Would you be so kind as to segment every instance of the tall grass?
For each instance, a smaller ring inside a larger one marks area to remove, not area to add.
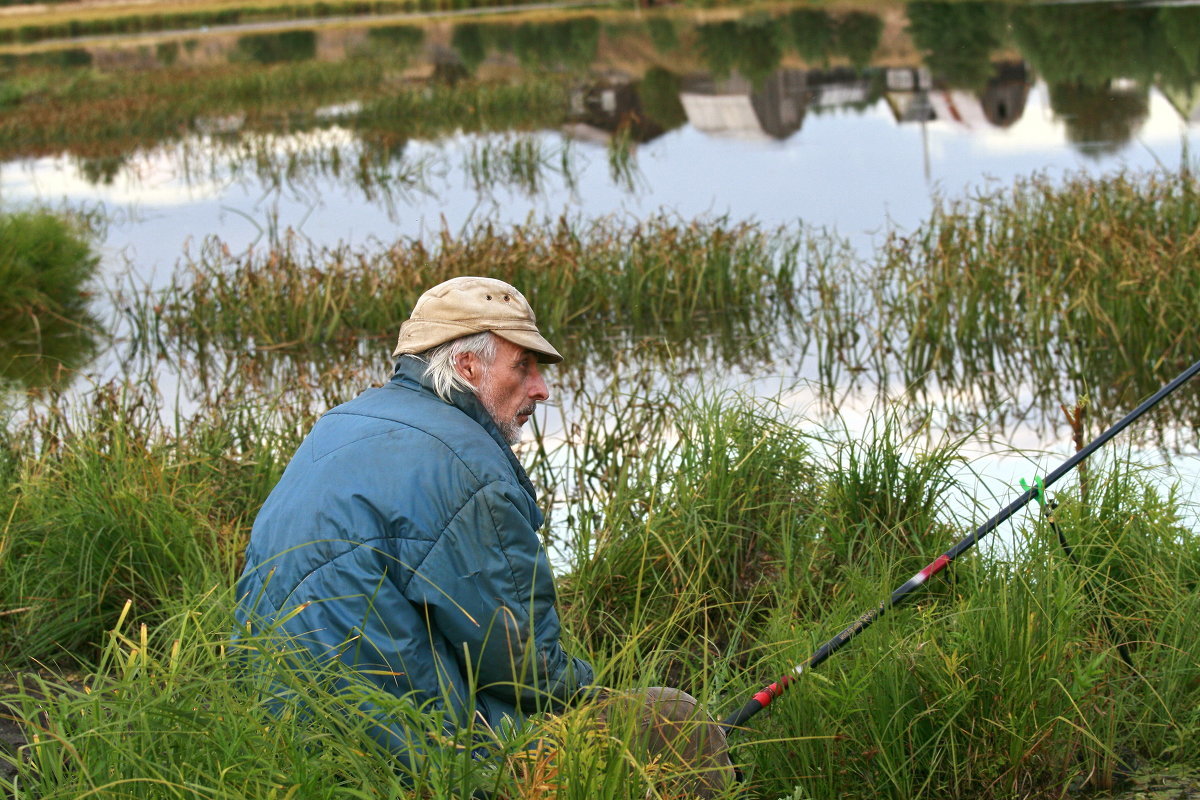
[[[371,735],[376,721],[357,711],[360,703],[373,703],[415,730],[437,731],[437,714],[393,698],[344,674],[331,675],[312,664],[301,673],[279,653],[280,642],[243,638],[235,655],[225,625],[233,603],[229,591],[214,591],[173,606],[173,613],[153,628],[139,622],[127,606],[107,636],[97,666],[71,681],[31,677],[2,697],[14,717],[27,722],[30,741],[18,758],[17,797],[61,798],[85,796],[234,798],[263,797],[361,798],[469,796],[478,789],[508,797],[641,798],[671,776],[685,774],[682,765],[650,757],[633,745],[633,719],[612,711],[603,730],[588,707],[505,729],[470,728],[455,736],[431,734],[422,753],[412,753],[410,764],[399,764]],[[275,659],[254,673],[236,667],[237,659],[250,650]],[[273,697],[270,710],[262,698]]]
[[[788,566],[783,557],[794,545],[812,503],[810,453],[805,438],[787,424],[779,409],[745,400],[633,390],[627,395],[617,385],[604,402],[587,404],[593,416],[575,427],[559,459],[534,474],[567,494],[571,521],[566,549],[572,564],[560,596],[576,622],[573,630],[593,647],[603,647],[629,630],[653,632],[649,640],[675,650],[676,669],[691,673],[718,658],[729,658],[741,648],[749,619],[774,603],[773,589]]]
[[[71,672],[30,681],[0,698],[25,725],[31,741],[18,760],[20,796],[63,797],[118,791],[129,797],[440,795],[482,786],[516,797],[644,797],[662,768],[629,750],[627,735],[602,736],[575,715],[514,730],[475,732],[494,758],[477,762],[462,742],[434,749],[407,775],[380,752],[353,695],[316,680],[292,684],[302,704],[269,714],[259,698],[269,682],[294,673],[237,672],[226,646],[235,560],[254,510],[295,438],[271,438],[230,409],[215,409],[207,441],[195,442],[200,427],[175,434],[118,405],[101,408],[70,431],[46,420],[33,447],[7,448],[11,477],[0,567],[7,587],[45,572],[41,591],[67,598],[83,587],[91,625],[59,618],[44,595],[22,597],[59,646],[81,641]],[[731,739],[755,797],[967,798],[1052,795],[1075,783],[1105,787],[1123,759],[1187,762],[1197,757],[1196,577],[1200,572],[1200,543],[1180,520],[1180,499],[1115,457],[1107,470],[1093,470],[1085,503],[1074,486],[1059,490],[1060,519],[1086,564],[1083,575],[1032,514],[1018,549],[963,559],[948,582],[885,617]],[[952,446],[923,451],[885,416],[863,433],[816,427],[769,404],[732,395],[690,394],[629,385],[604,397],[561,445],[546,439],[533,475],[572,499],[565,531],[571,566],[559,596],[572,649],[590,657],[606,686],[681,685],[719,716],[779,675],[912,573],[914,555],[970,528],[939,501],[958,489],[948,475]],[[49,637],[27,624],[2,639],[16,644],[6,662],[46,652]],[[1135,672],[1117,659],[1099,614],[1111,614],[1134,648]],[[119,524],[124,558],[96,558]],[[422,727],[430,718],[392,701],[391,711]],[[559,743],[554,755],[529,749],[535,741]],[[855,546],[827,546],[839,534]]]
[[[0,213],[0,327],[4,332],[0,345],[0,378],[23,384],[44,385],[56,382],[65,373],[82,365],[97,349],[101,336],[100,323],[89,307],[91,285],[100,259],[92,247],[93,234],[83,216],[58,214],[47,210],[31,210]]]
[[[749,338],[788,322],[788,311],[795,298],[797,240],[782,233],[718,221],[683,223],[660,217],[626,227],[611,219],[576,225],[566,220],[500,229],[488,225],[456,238],[447,233],[433,247],[419,240],[402,241],[376,251],[305,251],[301,241],[289,237],[265,253],[236,256],[212,240],[160,300],[162,324],[169,337],[199,346],[253,344],[259,348],[296,347],[343,341],[360,336],[390,336],[422,291],[450,277],[482,271],[517,285],[536,307],[540,327],[570,348],[577,339],[603,351],[606,339],[630,331],[640,337],[666,336],[672,342],[698,341],[739,331]]]
[[[270,443],[281,436],[270,429],[262,412],[241,413],[234,404],[179,431],[163,422],[152,391],[111,384],[100,388],[83,409],[55,407],[26,421],[9,434],[11,483],[5,496],[0,542],[0,658],[6,662],[87,663],[94,655],[104,628],[113,624],[125,602],[132,600],[142,620],[153,624],[178,597],[194,597],[228,584],[256,508],[281,471],[280,454]]]
[[[1200,198],[1194,172],[1186,170],[1095,179],[1076,174],[1060,185],[1041,178],[1020,180],[1011,188],[943,204],[915,232],[893,235],[880,257],[879,282],[880,329],[890,330],[904,344],[898,360],[900,377],[918,385],[933,377],[948,390],[961,391],[969,387],[987,397],[1004,397],[1013,382],[1027,382],[1042,407],[1065,401],[1063,384],[1108,410],[1129,407],[1195,360],[1197,286]]]
[[[18,670],[41,663],[49,675],[0,696],[31,738],[15,762],[18,796],[61,797],[122,792],[134,796],[443,796],[481,785],[517,797],[645,798],[662,768],[576,717],[445,744],[404,777],[380,753],[354,698],[317,681],[295,686],[305,703],[269,716],[254,677],[231,670],[227,645],[233,579],[252,517],[314,415],[387,372],[359,367],[386,345],[418,293],[448,276],[481,270],[513,282],[530,296],[544,329],[564,350],[592,354],[561,379],[574,394],[567,427],[523,453],[551,502],[551,542],[563,558],[560,601],[571,648],[594,661],[605,686],[680,685],[719,716],[785,672],[979,522],[955,511],[960,455],[954,439],[930,442],[923,427],[886,409],[859,426],[796,417],[780,398],[752,399],[707,388],[726,350],[745,352],[780,327],[850,371],[873,358],[980,393],[990,389],[973,370],[991,366],[997,395],[1013,390],[1002,378],[1022,375],[1048,393],[1097,379],[1136,381],[1186,355],[1191,191],[1182,177],[1157,194],[1159,222],[1121,181],[1069,184],[1062,192],[1002,198],[890,244],[879,266],[839,283],[837,266],[851,263],[833,241],[719,221],[524,225],[362,251],[311,252],[285,238],[261,254],[233,255],[212,240],[172,288],[125,298],[135,344],[153,356],[183,357],[182,378],[198,387],[199,410],[187,417],[164,407],[156,385],[136,371],[78,401],[54,395],[7,425],[0,441],[0,660]],[[1057,518],[1083,566],[1072,564],[1034,514],[1015,521],[1018,548],[972,553],[910,605],[889,613],[732,738],[755,797],[1057,797],[1072,786],[1109,787],[1130,759],[1185,765],[1198,759],[1200,541],[1184,521],[1195,516],[1173,488],[1115,454],[1080,483],[1059,489]],[[1094,372],[1059,378],[1049,372],[1056,346]],[[1142,295],[1146,309],[1104,290],[1116,279]],[[1089,342],[1108,353],[1110,365],[1093,364],[1080,348]],[[417,726],[429,720],[399,703],[388,707]],[[659,374],[645,365],[665,352],[676,369]],[[1108,413],[1125,398],[1116,391],[1093,398]],[[554,758],[531,749],[537,740],[564,743]],[[1114,656],[1118,642],[1131,649],[1134,670]],[[491,762],[470,758],[475,743],[494,752]],[[341,348],[331,367],[319,344]]]
[[[1177,690],[1180,670],[1194,669],[1200,657],[1194,645],[1181,645],[1174,630],[1195,600],[1187,582],[1145,560],[1146,528],[1159,529],[1189,554],[1175,557],[1195,568],[1195,533],[1177,529],[1173,505],[1148,484],[1137,480],[1135,490],[1125,494],[1126,546],[1107,551],[1138,573],[1123,589],[1140,595],[1138,616],[1148,623],[1134,674],[1127,670],[1104,634],[1098,613],[1121,613],[1119,608],[1096,609],[1079,573],[1045,530],[1010,559],[974,560],[957,565],[955,591],[928,595],[915,610],[892,616],[812,676],[790,698],[778,702],[762,733],[766,741],[756,751],[759,773],[774,791],[787,791],[789,781],[797,787],[794,796],[977,797],[1054,794],[1074,785],[1111,786],[1118,771],[1137,759],[1162,758],[1195,724],[1190,705],[1164,708],[1162,690]],[[800,662],[826,638],[811,628],[797,638],[796,629],[810,621],[778,620],[781,648],[770,660],[777,674]],[[836,601],[822,610],[834,620],[848,621],[868,603]],[[1071,526],[1077,541],[1091,542],[1099,531],[1095,525]],[[857,570],[845,584],[857,593],[863,590],[866,573]],[[1118,468],[1109,479],[1127,485],[1129,476]],[[1121,586],[1110,578],[1102,583],[1111,592]],[[798,742],[786,738],[799,734],[810,738]],[[771,769],[784,762],[792,772]],[[769,741],[776,732],[786,741]]]

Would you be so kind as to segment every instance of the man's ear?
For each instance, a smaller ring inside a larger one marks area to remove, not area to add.
[[[476,353],[470,352],[461,352],[455,357],[454,366],[459,375],[473,386],[478,386],[479,381],[482,377],[483,371],[483,364],[482,360]]]

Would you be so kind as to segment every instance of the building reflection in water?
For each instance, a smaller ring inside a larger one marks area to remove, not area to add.
[[[1009,127],[1023,115],[1032,80],[1023,62],[995,63],[993,76],[979,93],[942,86],[926,67],[885,68],[859,71],[848,68],[822,70],[778,69],[757,83],[736,72],[723,79],[697,73],[678,78],[679,119],[646,106],[644,84],[614,75],[574,91],[568,132],[577,138],[603,141],[626,127],[637,142],[647,142],[683,122],[708,135],[751,141],[784,141],[801,129],[807,114],[830,110],[865,109],[883,99],[898,124],[944,121],[970,129]]]

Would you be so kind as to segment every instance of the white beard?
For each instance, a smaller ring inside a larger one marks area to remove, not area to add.
[[[496,411],[498,404],[495,398],[482,388],[477,391],[478,398],[493,420],[505,441],[510,445],[516,445],[522,439],[522,425],[516,418],[522,415],[532,415],[536,409],[533,404],[520,408],[510,419],[501,419]]]

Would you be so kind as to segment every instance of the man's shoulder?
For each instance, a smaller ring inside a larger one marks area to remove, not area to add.
[[[465,412],[421,387],[414,388],[401,381],[393,381],[383,386],[367,390],[355,398],[326,412],[313,431],[315,440],[327,447],[336,443],[340,446],[353,441],[362,441],[379,436],[399,436],[421,440],[420,452],[407,451],[418,460],[437,457],[438,453],[472,465],[493,463],[497,467],[507,469],[507,460],[489,433]]]

